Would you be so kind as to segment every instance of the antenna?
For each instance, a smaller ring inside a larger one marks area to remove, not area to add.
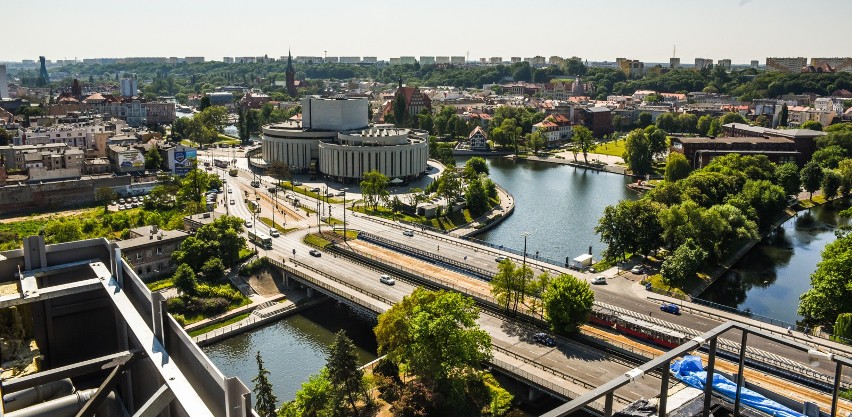
[[[677,44],[673,45],[673,50],[672,57],[675,58],[676,56],[676,45]]]

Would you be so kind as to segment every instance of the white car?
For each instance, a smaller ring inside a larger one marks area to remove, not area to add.
[[[602,276],[597,276],[592,280],[592,284],[597,285],[605,285],[606,283],[606,277]]]
[[[404,236],[412,237],[414,236],[414,232],[411,230],[407,230],[403,231],[403,233]]]
[[[384,274],[380,276],[379,281],[387,285],[395,285],[395,279],[386,274]]]
[[[232,194],[233,193],[233,189],[231,188],[229,188],[227,192],[228,194]]]
[[[630,271],[631,273],[636,274],[641,274],[644,272],[644,268],[641,264],[633,267]]]
[[[248,228],[252,228],[253,226],[253,222],[250,220],[246,220],[244,223],[245,227]]]

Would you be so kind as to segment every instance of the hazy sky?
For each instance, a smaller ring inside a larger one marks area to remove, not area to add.
[[[831,57],[852,55],[852,47],[845,33],[852,21],[852,0],[488,0],[372,0],[359,2],[344,0],[139,0],[135,1],[113,0],[5,0],[2,8],[4,41],[0,47],[0,61],[16,61],[45,55],[49,60],[78,58],[145,56],[202,56],[216,61],[225,56],[285,56],[289,46],[296,56],[333,56],[377,56],[381,59],[403,55],[469,55],[471,59],[494,56],[577,56],[591,60],[610,60],[621,56],[651,62],[667,62],[675,44],[682,63],[692,63],[695,57],[728,58],[739,64],[771,56]]]

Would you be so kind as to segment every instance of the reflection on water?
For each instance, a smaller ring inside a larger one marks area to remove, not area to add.
[[[491,178],[515,197],[516,208],[514,214],[493,229],[475,237],[491,243],[522,250],[524,241],[521,233],[530,232],[528,239],[528,253],[533,255],[538,251],[542,257],[562,261],[567,257],[573,258],[588,251],[590,244],[596,259],[606,247],[595,233],[594,229],[606,206],[615,204],[624,199],[635,199],[639,196],[627,188],[630,178],[619,175],[548,163],[527,161],[514,161],[504,157],[487,158]],[[466,158],[457,161],[460,166],[466,162]]]
[[[849,220],[838,217],[838,212],[849,206],[849,200],[824,205],[802,212],[786,222],[776,231],[753,248],[727,273],[701,294],[701,298],[775,319],[792,323],[801,319],[796,312],[800,295],[810,289],[810,276],[821,259],[821,252],[827,244],[836,240],[835,231],[838,227],[849,224]]]
[[[326,355],[337,331],[344,328],[356,345],[359,365],[376,359],[377,344],[372,330],[376,319],[361,316],[333,301],[329,301],[305,311],[299,315],[289,317],[262,328],[242,334],[202,349],[225,376],[236,376],[252,390],[254,385],[252,379],[257,376],[256,352],[260,351],[278,400],[282,403],[294,399],[295,393],[310,376],[318,372],[326,364]]]

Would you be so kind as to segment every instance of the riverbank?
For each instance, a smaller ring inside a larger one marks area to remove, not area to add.
[[[634,176],[628,173],[626,167],[621,165],[613,164],[601,160],[600,157],[607,157],[607,155],[595,154],[588,154],[592,162],[587,163],[577,160],[569,159],[561,153],[550,156],[519,156],[518,159],[572,166],[596,171],[607,172],[620,175]]]

